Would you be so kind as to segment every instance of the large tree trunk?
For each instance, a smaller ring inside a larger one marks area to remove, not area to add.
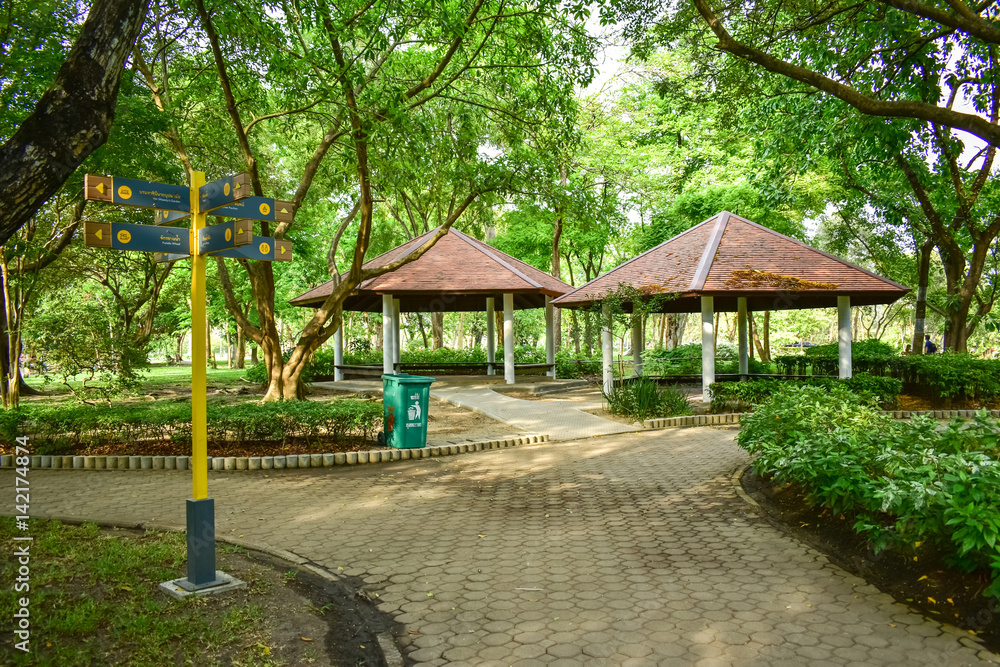
[[[95,0],[74,44],[56,76],[53,86],[40,99],[34,111],[0,149],[0,245],[6,242],[51,197],[94,150],[106,142],[113,122],[122,70],[140,30],[149,0]]]
[[[433,350],[441,349],[444,345],[443,339],[444,337],[444,312],[431,312],[430,315],[432,332],[433,346]]]
[[[246,337],[241,327],[237,326],[237,342],[236,363],[235,367],[239,369],[245,369],[246,349]]]
[[[551,275],[561,281],[560,246],[561,235],[563,230],[564,208],[562,202],[557,206],[552,243],[552,264]],[[562,343],[561,334],[561,308],[555,308],[553,315],[554,343],[554,349],[557,353],[561,348]],[[565,195],[565,188],[567,184],[567,170],[564,162],[560,168],[560,183],[563,189],[561,194]]]

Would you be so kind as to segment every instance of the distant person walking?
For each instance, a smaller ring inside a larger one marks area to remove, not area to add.
[[[926,354],[932,354],[937,352],[937,348],[935,344],[931,340],[930,335],[925,335],[924,352]]]

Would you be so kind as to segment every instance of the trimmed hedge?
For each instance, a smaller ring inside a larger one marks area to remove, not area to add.
[[[10,447],[17,436],[29,436],[35,454],[52,454],[85,450],[99,445],[171,441],[187,444],[191,442],[191,405],[186,402],[170,403],[146,403],[108,408],[87,406],[45,407],[23,406],[17,410],[3,412],[0,426],[4,447]],[[314,402],[251,403],[208,406],[208,442],[245,445],[266,443],[285,444],[293,440],[318,447],[327,442],[372,441],[382,426],[383,410],[381,401],[367,401],[355,399],[339,399],[328,403]]]
[[[763,379],[736,382],[715,382],[710,387],[712,401],[711,408],[713,412],[734,412],[754,409],[786,387],[812,386],[830,389],[836,386],[842,386],[866,401],[889,407],[893,406],[902,390],[902,382],[895,378],[858,374],[851,378],[843,380],[835,378],[819,377],[800,380]]]
[[[944,430],[930,417],[916,417],[910,422],[892,422],[844,387],[785,386],[743,421],[737,443],[755,457],[754,466],[762,475],[773,475],[776,483],[794,482],[801,485],[812,502],[856,517],[855,530],[868,536],[877,551],[891,544],[904,552],[916,553],[933,545],[951,566],[963,570],[992,569],[993,582],[983,594],[1000,598],[1000,424],[983,410],[971,421],[954,420]]]
[[[682,375],[693,375],[700,376],[702,371],[702,355],[700,342],[678,346],[671,350],[659,347],[643,351],[643,375],[651,377],[666,377]],[[738,350],[734,346],[724,344],[718,346],[716,352],[715,370],[717,374],[739,374]],[[752,374],[766,374],[770,372],[770,366],[755,359],[748,359],[748,372]]]

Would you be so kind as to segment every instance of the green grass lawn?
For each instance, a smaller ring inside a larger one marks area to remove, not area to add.
[[[0,516],[0,539],[7,555],[0,569],[5,584],[0,591],[0,615],[10,623],[20,597],[29,597],[31,639],[28,654],[11,648],[11,637],[5,639],[9,664],[58,666],[116,664],[143,665],[184,664],[276,665],[262,649],[268,642],[264,609],[247,598],[238,601],[224,596],[175,601],[158,591],[158,583],[184,575],[185,541],[183,534],[151,533],[142,534],[103,532],[94,524],[73,526],[46,520],[31,520],[28,532],[16,530],[13,518]],[[11,554],[22,544],[30,544],[30,591],[13,591],[19,565]],[[14,542],[14,535],[31,535],[33,542]],[[260,592],[261,584],[250,581],[250,592]],[[221,553],[235,548],[220,545]]]
[[[191,366],[169,366],[157,364],[145,369],[145,378],[141,392],[146,393],[167,388],[175,388],[189,387],[191,380]],[[246,369],[230,369],[221,366],[217,369],[207,368],[207,382],[209,386],[230,388],[248,384],[239,378],[246,373]],[[54,395],[68,393],[66,387],[61,384],[61,376],[51,375],[51,382],[47,383],[42,375],[33,375],[25,380],[29,386]],[[82,385],[83,376],[70,380],[70,384],[78,390]],[[96,386],[97,383],[91,382],[88,386]]]

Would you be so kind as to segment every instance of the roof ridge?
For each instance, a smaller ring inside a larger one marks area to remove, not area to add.
[[[458,237],[475,249],[499,263],[516,275],[527,282],[534,287],[539,288],[544,288],[544,286],[526,275],[516,268],[512,266],[507,262],[486,249],[477,243],[474,243],[472,238],[457,230],[448,230],[455,231]],[[501,251],[496,251],[504,255],[506,254]]]
[[[734,214],[731,215],[743,222],[790,242],[805,249],[819,254],[825,257],[848,267],[862,272],[872,277],[905,290],[909,291],[911,289],[903,285],[873,272],[834,255],[809,245],[803,242],[766,227],[760,224]]]
[[[575,289],[557,298],[561,299],[577,292],[581,290],[612,272],[622,268],[659,249],[663,246],[676,240],[690,233],[721,215],[720,212],[691,227],[677,235],[661,243],[617,266],[599,275]]]
[[[718,214],[718,218],[690,282],[688,290],[702,290],[713,265],[718,248],[732,214],[724,210]]]

